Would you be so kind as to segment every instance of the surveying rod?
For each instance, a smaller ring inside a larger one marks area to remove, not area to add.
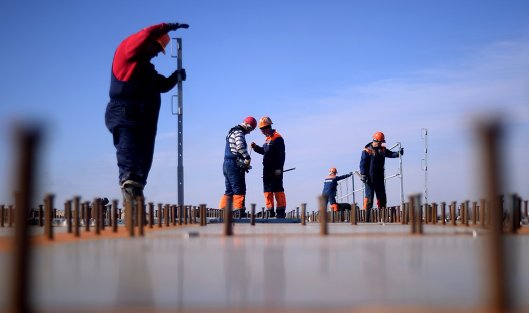
[[[385,178],[385,179],[397,176],[399,176],[400,180],[400,193],[401,207],[404,203],[404,199],[403,184],[403,180],[402,161],[402,156],[400,152],[402,147],[401,142],[398,142],[390,148],[388,149],[391,150],[396,147],[398,147],[399,157],[399,173],[395,175],[388,177]]]
[[[177,115],[177,131],[178,135],[177,150],[178,158],[177,175],[177,179],[178,205],[184,205],[184,179],[183,156],[183,91],[182,80],[179,79],[177,85],[177,102],[178,104],[176,114],[173,109],[173,115]],[[171,56],[177,59],[177,69],[179,72],[182,68],[182,38],[172,38],[174,43],[176,39],[176,56],[173,52]],[[172,99],[174,99],[174,95]]]

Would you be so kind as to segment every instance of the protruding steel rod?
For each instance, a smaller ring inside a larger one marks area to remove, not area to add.
[[[112,230],[115,234],[117,232],[118,228],[118,222],[117,213],[118,201],[119,200],[116,199],[112,200],[111,215],[112,220],[113,220],[112,226]]]
[[[200,225],[202,226],[206,226],[207,224],[207,211],[206,204],[200,204]]]
[[[45,234],[47,238],[47,239],[52,240],[54,239],[53,228],[53,219],[52,212],[54,195],[48,193],[45,197]]]
[[[257,204],[253,203],[251,205],[251,210],[250,214],[251,214],[250,219],[250,223],[253,227],[255,224],[255,215],[256,205]]]
[[[64,211],[66,221],[67,229],[67,233],[72,233],[72,212],[71,214],[72,201],[70,200],[66,200],[64,204],[64,208],[65,212]]]
[[[128,232],[129,237],[134,237],[134,225],[133,210],[133,206],[131,202],[132,201],[126,201],[125,200],[124,205],[125,203],[126,225]]]
[[[140,196],[136,196],[136,203],[137,221],[139,236],[144,236],[145,215],[144,197]]]
[[[233,234],[232,215],[233,197],[231,196],[226,196],[227,204],[227,205],[224,211],[224,235],[227,236],[232,236]]]
[[[101,218],[100,214],[101,210],[101,199],[96,197],[92,203],[92,209],[93,213],[95,216],[95,233],[96,235],[100,235],[101,231]]]
[[[451,204],[451,209],[450,213],[451,223],[453,226],[456,226],[456,221],[457,221],[456,217],[457,207],[457,203],[456,201],[452,201]]]
[[[489,272],[488,293],[482,298],[490,300],[490,306],[488,309],[495,312],[505,312],[509,310],[508,296],[506,291],[507,283],[504,259],[505,252],[502,235],[502,211],[499,196],[499,189],[502,184],[500,175],[499,166],[502,163],[499,158],[501,126],[498,122],[486,123],[482,122],[477,125],[478,134],[482,142],[483,169],[484,177],[483,181],[484,183],[483,188],[484,194],[487,198],[487,212],[490,217],[491,227],[491,231],[488,237],[488,246],[487,253],[483,259],[488,262],[487,267]]]
[[[319,208],[320,228],[320,235],[324,236],[328,235],[327,216],[327,198],[324,196],[320,196],[319,199]]]
[[[5,211],[4,205],[0,205],[0,227],[4,227]]]
[[[149,228],[153,229],[154,212],[154,204],[153,202],[149,202],[148,204],[148,208]]]
[[[81,197],[78,196],[74,197],[74,207],[73,218],[74,232],[74,236],[76,237],[80,237],[80,198]]]
[[[441,219],[442,225],[446,225],[446,202],[441,202]]]
[[[306,224],[306,203],[301,203],[301,225],[305,226]]]
[[[28,228],[26,222],[26,210],[31,206],[34,189],[34,177],[36,170],[36,162],[35,158],[38,154],[37,149],[40,139],[40,132],[35,129],[29,130],[21,128],[15,130],[15,134],[14,138],[16,143],[18,165],[14,167],[16,171],[15,175],[16,179],[16,192],[20,195],[15,198],[16,204],[15,239],[13,265],[14,267],[10,285],[11,294],[8,298],[10,302],[8,306],[8,311],[16,313],[20,312],[23,313],[32,311],[30,305],[31,301],[30,288],[30,272],[31,268],[29,262],[31,258],[31,252],[29,246],[29,237]]]

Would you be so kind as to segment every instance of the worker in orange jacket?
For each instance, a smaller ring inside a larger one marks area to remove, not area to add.
[[[263,134],[267,137],[262,147],[252,142],[251,145],[252,149],[263,156],[263,185],[266,209],[268,216],[273,217],[282,218],[286,218],[286,198],[283,186],[283,169],[285,161],[285,145],[283,137],[272,127],[272,121],[268,116],[264,116],[259,121],[258,126]],[[274,196],[277,204],[274,212]]]
[[[385,208],[387,203],[386,192],[385,188],[384,175],[385,158],[396,158],[403,154],[404,152],[403,148],[395,152],[388,150],[383,144],[385,141],[385,135],[381,132],[376,132],[373,136],[372,142],[367,144],[361,154],[360,167],[361,180],[365,184],[364,195],[364,210],[366,210],[366,219],[369,220],[370,212],[373,205],[373,200],[375,193],[377,198],[377,205],[378,209]]]

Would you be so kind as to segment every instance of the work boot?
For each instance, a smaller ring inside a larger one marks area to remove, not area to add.
[[[135,203],[136,197],[140,196],[143,197],[143,185],[139,183],[135,182],[131,180],[127,180],[121,185],[121,189],[123,197],[124,203],[125,201],[129,202],[134,205]]]
[[[366,209],[365,212],[365,221],[366,223],[370,223],[371,221],[371,209]]]
[[[286,217],[286,213],[285,211],[287,210],[283,209],[277,209],[276,212],[276,218],[284,219]]]
[[[275,212],[273,208],[269,209],[267,209],[265,213],[267,218],[271,218],[276,216]]]
[[[236,209],[232,211],[232,214],[233,218],[245,218],[247,217],[247,213],[245,212],[245,208],[241,208],[243,209]]]

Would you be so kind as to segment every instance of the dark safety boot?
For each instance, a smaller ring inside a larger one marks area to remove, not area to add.
[[[125,210],[125,215],[131,214],[132,220],[135,224],[135,215],[134,213],[136,209],[136,201],[137,197],[144,197],[143,192],[143,185],[139,183],[135,182],[131,180],[127,180],[121,184],[121,188],[123,199],[123,206]],[[132,212],[127,212],[127,207],[126,203],[130,203]]]
[[[266,209],[265,214],[266,218],[272,218],[276,216],[276,214],[273,208],[269,209]]]
[[[278,209],[280,208],[276,209],[276,218],[278,218],[282,219],[286,218],[286,209]]]
[[[243,209],[237,209],[232,211],[232,217],[236,219],[242,218],[246,218],[247,216],[247,214],[245,208],[241,208]]]

